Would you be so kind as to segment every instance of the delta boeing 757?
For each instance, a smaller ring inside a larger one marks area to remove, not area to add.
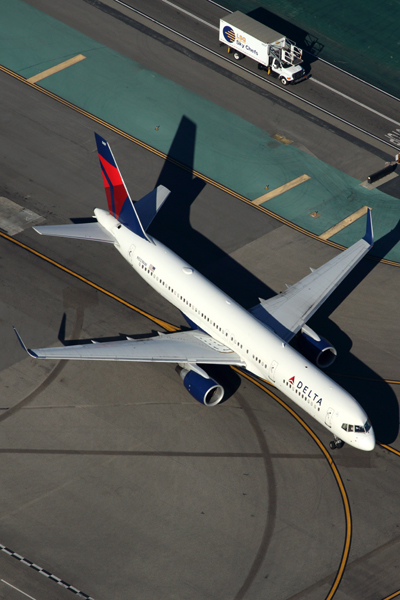
[[[282,293],[260,303],[248,311],[214,285],[168,248],[146,232],[170,192],[163,186],[159,186],[135,204],[131,200],[109,145],[102,137],[95,135],[109,210],[94,209],[95,223],[34,227],[39,234],[97,241],[112,244],[143,279],[184,314],[192,329],[139,340],[128,339],[120,341],[35,349],[27,349],[18,334],[19,341],[30,356],[39,359],[61,359],[160,362],[175,363],[186,388],[195,399],[209,407],[217,405],[224,397],[224,388],[211,378],[201,365],[234,365],[268,381],[331,432],[335,439],[329,443],[332,449],[341,447],[346,443],[364,451],[372,451],[375,445],[374,431],[366,413],[355,399],[321,370],[332,365],[337,351],[305,324],[373,245],[372,217],[368,210],[366,234],[362,239]],[[297,335],[301,353],[288,344]]]

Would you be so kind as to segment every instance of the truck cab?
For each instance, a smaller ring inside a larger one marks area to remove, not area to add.
[[[305,72],[303,68],[299,64],[295,65],[288,62],[285,62],[276,57],[272,59],[270,68],[259,63],[258,66],[259,69],[271,70],[272,74],[279,78],[282,84],[285,85],[292,83],[301,78],[305,77]]]

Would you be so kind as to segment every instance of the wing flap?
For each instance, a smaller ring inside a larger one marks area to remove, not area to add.
[[[129,339],[115,342],[94,343],[47,348],[27,349],[17,332],[18,338],[22,346],[32,357],[40,359],[73,360],[92,360],[115,361],[189,363],[198,363],[245,366],[244,361],[232,350],[218,342],[211,344],[212,337],[192,331],[187,332],[178,332],[140,340],[133,340]],[[210,339],[203,340],[206,337]]]

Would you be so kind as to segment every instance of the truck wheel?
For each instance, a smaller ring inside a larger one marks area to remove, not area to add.
[[[259,63],[258,64],[258,69],[260,70],[264,70],[264,68],[265,68],[263,64]]]
[[[281,77],[280,82],[281,80],[282,85],[286,86],[288,83],[287,79],[285,77]]]
[[[236,60],[240,60],[242,56],[240,53],[236,52],[234,54],[234,59]]]

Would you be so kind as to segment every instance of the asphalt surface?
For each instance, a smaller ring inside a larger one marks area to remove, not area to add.
[[[383,140],[389,142],[388,136],[400,126],[399,117],[399,100],[378,89],[323,61],[314,56],[305,53],[303,65],[310,79],[288,87],[289,91],[331,113],[379,137]],[[177,31],[224,58],[228,57],[226,47],[219,47],[219,19],[228,15],[227,11],[211,4],[205,0],[194,3],[190,0],[179,0],[167,5],[163,0],[156,0],[150,4],[144,0],[129,0],[123,4],[129,5],[156,20],[168,26],[171,30],[164,30],[164,34],[173,39],[172,30]],[[282,87],[278,80],[258,70],[256,61],[245,58],[238,62],[230,56],[230,62],[237,66],[242,66],[255,75],[264,77],[266,81]],[[103,0],[102,4],[116,9],[122,13],[137,18],[134,14],[113,0]],[[264,23],[261,8],[259,12],[253,11],[249,14]],[[301,45],[299,39],[283,30],[281,35],[287,35]],[[151,28],[155,25],[148,22]],[[307,111],[306,104],[302,106]],[[95,4],[92,0],[86,0]]]
[[[0,470],[1,544],[96,600],[111,598],[243,598],[322,599],[328,595],[338,570],[345,542],[345,517],[340,489],[321,450],[293,417],[259,388],[229,372],[221,373],[232,395],[222,406],[207,410],[189,397],[171,365],[38,363],[25,356],[12,331],[13,323],[30,346],[49,345],[61,338],[87,339],[147,334],[161,328],[131,309],[3,237],[0,252],[2,272],[0,374],[2,393],[0,417],[2,466]],[[159,183],[173,187],[173,194],[151,231],[246,306],[285,287],[335,255],[336,250],[306,237],[101,127],[95,129],[109,141],[134,199],[139,198]],[[94,207],[106,205],[91,121],[1,72],[0,194],[44,217],[49,224],[90,217]],[[399,269],[365,260],[310,324],[334,343],[340,355],[330,374],[355,396],[370,414],[379,440],[399,450],[398,384],[384,382],[398,379],[400,325],[396,313],[400,281]],[[361,600],[383,598],[399,590],[399,509],[400,457],[379,447],[369,455],[346,447],[334,456],[350,501],[352,520],[352,543],[349,561],[335,598]],[[38,237],[29,228],[14,238],[156,317],[183,327],[183,317],[141,281],[108,245]],[[273,115],[256,115],[257,97],[239,84],[228,101],[241,115],[264,120],[272,130],[276,117],[319,157],[327,153],[336,166],[352,161],[352,171],[380,162],[379,150],[313,122],[314,136],[277,103]],[[73,597],[71,591],[2,551],[0,597],[15,600],[23,592],[38,600]],[[68,11],[62,2],[47,3],[90,34],[136,53],[128,27],[85,3],[74,0]],[[225,97],[216,77],[206,93],[223,104]],[[186,85],[207,89],[207,77],[200,71]],[[326,446],[330,434],[311,421],[307,422]],[[184,81],[187,71],[176,70],[179,58],[165,70]],[[386,245],[399,240],[396,228]],[[145,53],[131,57],[140,62]]]

